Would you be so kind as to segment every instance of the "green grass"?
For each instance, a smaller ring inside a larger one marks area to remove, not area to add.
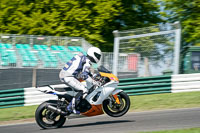
[[[189,128],[191,129],[187,129],[173,130],[160,131],[146,132],[139,132],[142,133],[200,133],[200,128]]]
[[[131,99],[131,107],[130,111],[140,111],[155,110],[172,109],[183,108],[200,107],[200,92],[187,92],[185,93],[174,93],[160,94],[150,95],[134,96],[130,97]]]
[[[8,108],[0,109],[0,121],[16,120],[30,118],[34,117],[35,111],[37,107],[38,106],[26,106],[24,107],[20,107]]]
[[[200,92],[189,92],[185,93],[177,93],[159,94],[149,95],[135,96],[131,96],[131,106],[130,111],[144,111],[155,110],[170,109],[183,108],[200,107]],[[20,107],[10,108],[0,109],[0,121],[16,120],[29,118],[33,118],[34,116],[35,111],[37,107],[38,106],[28,106],[24,107]]]

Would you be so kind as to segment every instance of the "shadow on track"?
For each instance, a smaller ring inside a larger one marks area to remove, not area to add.
[[[128,120],[121,120],[115,121],[117,120],[113,121],[107,121],[95,122],[84,124],[80,124],[76,125],[64,126],[60,128],[64,128],[77,127],[91,126],[102,125],[112,124],[117,123],[123,123],[132,122],[136,122],[133,120],[134,121]]]

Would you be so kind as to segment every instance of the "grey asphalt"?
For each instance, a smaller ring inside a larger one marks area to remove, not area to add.
[[[68,120],[62,128],[56,129],[44,130],[39,127],[36,123],[31,123],[14,125],[0,126],[0,133],[136,133],[142,131],[150,131],[172,129],[180,129],[187,128],[200,127],[200,108],[192,108],[190,109],[180,109],[172,110],[144,112],[137,112],[139,113],[130,112],[123,116],[118,118],[113,118],[106,115],[98,116],[94,117],[80,118],[72,119]]]

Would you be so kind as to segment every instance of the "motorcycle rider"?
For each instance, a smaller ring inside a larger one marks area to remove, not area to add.
[[[91,77],[93,76],[90,69],[92,64],[93,63],[97,63],[100,61],[101,55],[101,51],[99,48],[95,47],[90,47],[87,51],[87,55],[85,55],[82,53],[80,53],[76,55],[69,61],[68,61],[60,72],[59,76],[61,81],[63,82],[70,87],[80,92],[72,99],[71,103],[67,106],[68,111],[72,112],[72,111],[77,114],[80,114],[80,112],[76,110],[75,109],[75,103],[82,98],[83,99],[87,96],[88,90],[91,86],[89,85],[93,85],[97,84]],[[80,81],[81,80],[85,80],[87,84],[87,86],[83,85]]]

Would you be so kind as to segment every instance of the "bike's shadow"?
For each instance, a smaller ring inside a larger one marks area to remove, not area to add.
[[[102,125],[115,124],[123,123],[136,122],[133,120],[115,120],[111,121],[104,121],[94,122],[81,124],[73,125],[67,125],[60,128],[66,128],[79,127],[94,126]]]

